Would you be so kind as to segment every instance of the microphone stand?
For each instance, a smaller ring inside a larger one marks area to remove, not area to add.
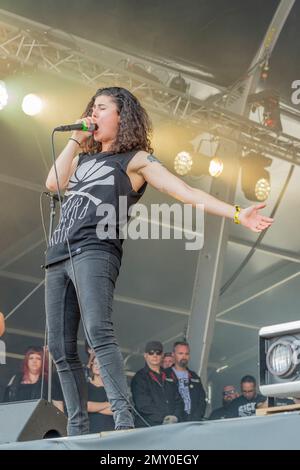
[[[56,201],[55,196],[51,193],[48,194],[48,195],[50,199],[50,219],[49,224],[48,243],[50,244],[51,239],[53,230],[54,218],[56,214]],[[53,402],[52,401],[52,371],[53,367],[52,358],[49,349],[48,350],[48,396],[47,398],[49,403]],[[47,333],[47,345],[48,343],[48,331]]]

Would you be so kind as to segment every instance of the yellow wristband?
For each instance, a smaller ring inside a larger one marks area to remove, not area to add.
[[[235,211],[236,209],[234,216],[234,223],[239,224],[241,223],[239,219],[239,215],[241,210],[241,207],[239,205],[235,205]]]

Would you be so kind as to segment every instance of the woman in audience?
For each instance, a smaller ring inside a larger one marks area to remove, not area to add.
[[[4,395],[4,402],[10,402],[32,400],[42,398],[47,399],[48,391],[48,367],[47,354],[45,353],[43,348],[33,346],[28,348],[22,363],[21,373],[18,373],[12,377],[6,388]],[[63,413],[63,397],[58,378],[54,376],[54,379],[52,383],[52,392],[53,404],[59,408]]]
[[[88,383],[88,410],[90,426],[90,432],[93,433],[112,430],[114,429],[114,421],[110,403],[108,401],[103,382],[101,376],[98,362],[95,356],[94,356],[91,362],[91,377]]]

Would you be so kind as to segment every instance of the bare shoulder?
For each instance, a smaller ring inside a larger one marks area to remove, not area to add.
[[[162,164],[158,158],[152,154],[148,154],[150,153],[145,151],[141,150],[135,154],[135,155],[130,162],[128,166],[128,170],[133,172],[137,172],[149,164],[154,163]]]

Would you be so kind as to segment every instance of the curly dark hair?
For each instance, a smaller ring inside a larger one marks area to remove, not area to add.
[[[124,88],[118,87],[99,88],[89,102],[84,112],[81,117],[83,118],[92,114],[93,106],[96,98],[101,95],[111,96],[116,104],[118,112],[120,116],[120,122],[117,136],[111,150],[118,154],[132,150],[144,150],[152,154],[153,150],[151,147],[150,136],[152,132],[152,125],[148,114],[139,101],[131,92]],[[84,151],[92,154],[101,152],[102,148],[101,142],[96,142],[92,135],[83,146]]]

